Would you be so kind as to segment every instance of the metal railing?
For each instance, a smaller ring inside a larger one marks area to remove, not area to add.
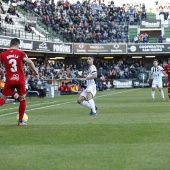
[[[61,39],[59,35],[57,39],[57,37],[53,37],[55,36],[51,33],[43,33],[39,32],[39,34],[38,34],[33,31],[31,32],[25,31],[25,29],[19,29],[10,27],[12,28],[8,28],[2,27],[2,32],[1,30],[0,35],[8,36],[12,37],[16,37],[25,39],[34,40],[50,41],[62,42],[61,41],[62,36]]]
[[[24,8],[24,9],[18,6],[17,7],[17,11],[23,15],[26,16],[30,16],[37,17],[37,24],[41,29],[43,31],[39,32],[44,35],[47,42],[48,41],[57,41],[57,39],[64,42],[66,41],[64,37],[60,34],[57,34],[52,28],[47,26],[48,25],[43,24],[42,19],[42,17],[37,14],[33,11],[28,9],[29,8]],[[42,39],[40,36],[40,40]]]

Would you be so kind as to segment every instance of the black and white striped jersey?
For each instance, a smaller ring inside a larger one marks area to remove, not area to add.
[[[97,71],[97,70],[95,66],[93,65],[89,67],[87,77],[89,77],[98,72]],[[93,79],[89,80],[86,80],[86,82],[87,86],[91,85],[95,86],[96,84],[95,85],[95,80]]]
[[[160,66],[154,67],[154,65],[151,69],[151,74],[153,77],[153,81],[157,81],[162,80],[163,72],[162,74],[163,68]]]

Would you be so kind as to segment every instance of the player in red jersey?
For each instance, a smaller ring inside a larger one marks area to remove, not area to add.
[[[168,60],[168,63],[164,68],[163,72],[168,75],[168,90],[169,102],[170,100],[170,57]]]
[[[13,93],[16,88],[19,95],[19,99],[20,103],[19,108],[19,118],[18,125],[20,126],[24,126],[28,124],[22,120],[26,109],[26,89],[24,72],[23,65],[23,61],[25,61],[33,70],[35,75],[38,75],[38,73],[33,63],[27,56],[24,52],[19,50],[20,42],[20,40],[16,38],[14,38],[13,40],[12,38],[10,45],[10,49],[0,54],[0,62],[3,62],[6,72],[6,81],[5,86],[2,92],[2,96],[0,99],[0,106],[2,106],[5,102],[8,96],[12,96]]]

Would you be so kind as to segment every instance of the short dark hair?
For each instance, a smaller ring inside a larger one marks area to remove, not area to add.
[[[153,62],[157,61],[158,63],[158,60],[156,59],[154,59]]]
[[[92,58],[93,60],[94,58],[94,56],[90,55],[88,57]]]
[[[13,38],[10,43],[10,47],[15,46],[20,44],[20,40],[16,38]]]

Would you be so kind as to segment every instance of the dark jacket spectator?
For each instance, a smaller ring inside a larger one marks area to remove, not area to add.
[[[25,31],[31,33],[32,31],[32,30],[28,23],[25,25]]]
[[[5,18],[5,22],[9,24],[14,24],[14,23],[12,19],[12,18],[9,17],[9,14],[7,14],[7,16]]]
[[[9,7],[8,11],[6,12],[12,15],[17,15],[18,18],[19,16],[16,12],[16,11],[15,7],[11,7],[13,6]]]
[[[44,97],[45,95],[45,93],[43,89],[38,88],[37,84],[34,80],[34,77],[32,77],[28,82],[29,85],[32,91],[38,91],[39,93],[39,97]]]
[[[1,12],[0,13],[5,14],[5,13],[2,3],[0,1],[0,8]]]
[[[158,38],[158,43],[162,43],[163,41],[163,36],[161,34]]]

